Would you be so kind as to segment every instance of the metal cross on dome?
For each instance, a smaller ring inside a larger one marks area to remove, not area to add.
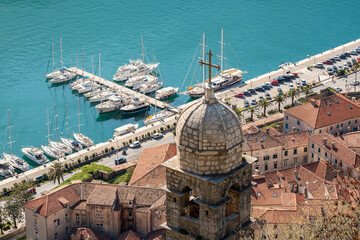
[[[208,63],[203,60],[199,61],[200,64],[203,65],[209,66],[209,78],[208,83],[209,81],[209,85],[211,88],[211,68],[214,67],[212,68],[217,68],[217,70],[219,70],[222,68],[218,65],[216,65],[212,64],[212,58],[213,54],[212,54],[211,50],[207,53],[209,56],[209,61]]]

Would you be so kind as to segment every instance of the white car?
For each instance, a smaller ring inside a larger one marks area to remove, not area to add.
[[[257,103],[256,99],[254,98],[252,98],[251,103],[251,105],[256,105]]]
[[[132,143],[128,146],[131,148],[135,148],[141,146],[141,143],[138,141],[136,141]]]
[[[317,68],[322,68],[323,67],[323,63],[319,62],[320,63],[317,63],[313,66]]]
[[[294,89],[294,88],[293,84],[289,84],[289,89]]]
[[[162,135],[164,134],[158,133],[156,133],[151,136],[153,139],[158,139],[164,136]]]

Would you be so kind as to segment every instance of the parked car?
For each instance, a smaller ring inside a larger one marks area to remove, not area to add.
[[[278,80],[272,80],[271,83],[271,85],[275,86],[279,85],[279,84]]]
[[[289,89],[294,89],[294,88],[293,84],[289,84]]]
[[[35,187],[31,187],[25,190],[27,191],[24,192],[29,193],[36,194],[36,188]]]
[[[156,139],[162,138],[163,136],[163,134],[161,133],[156,133],[152,135],[151,138]]]
[[[255,86],[255,91],[264,92],[265,91],[263,87],[259,86],[257,86],[256,88]]]
[[[281,88],[278,88],[277,91],[279,95],[283,95],[284,94]]]
[[[333,59],[340,61],[341,61],[340,57],[341,56],[337,55],[333,57],[335,58]]]
[[[135,148],[141,146],[141,143],[138,141],[136,141],[132,143],[128,146],[131,148]]]
[[[342,65],[338,65],[338,69],[340,70],[344,68],[343,67]]]
[[[359,55],[360,52],[360,48],[357,48],[356,50]]]
[[[261,94],[259,97],[259,102],[263,100],[264,100],[264,98]]]
[[[352,67],[352,62],[351,61],[347,61],[347,65],[350,67]]]
[[[357,62],[357,61],[354,57],[352,60],[353,63]]]
[[[241,92],[237,94],[233,97],[241,98],[244,97],[244,93]]]
[[[332,68],[330,67],[327,68],[328,75],[333,75],[334,73]]]
[[[323,68],[323,63],[320,62],[315,64],[314,63],[314,67],[319,68]]]
[[[264,84],[262,84],[261,87],[266,90],[267,90],[271,89],[271,85],[269,84],[270,85]]]
[[[267,83],[263,84],[269,88],[267,89],[271,89],[272,86],[271,85],[268,81]]]
[[[282,75],[280,76],[279,76],[276,78],[272,80],[277,80],[279,84],[280,83],[284,81],[284,79]]]
[[[336,62],[336,59],[334,57],[330,57],[332,58],[328,59],[334,63]]]
[[[333,72],[337,72],[338,70],[337,66],[334,65],[332,68],[333,70]]]
[[[358,60],[356,61],[360,63],[360,57],[359,57],[355,60]]]
[[[251,103],[251,105],[256,105],[257,103],[256,99],[254,98],[252,98]]]
[[[246,99],[244,102],[244,106],[245,108],[250,107],[250,105],[248,101]]]
[[[345,70],[349,69],[348,64],[346,63],[343,64]]]
[[[330,64],[334,63],[330,60],[326,60],[322,62],[325,64]]]
[[[242,93],[246,96],[251,96],[251,93],[249,91],[245,91]]]
[[[298,77],[298,73],[295,72],[291,73],[295,76],[293,77]]]
[[[340,54],[340,58],[342,59],[346,59],[347,57],[345,53],[341,53],[343,54]]]
[[[305,85],[306,87],[307,83],[305,79],[301,79],[301,82],[304,87]]]
[[[128,160],[124,157],[120,157],[114,160],[115,165],[119,165],[124,163]]]
[[[343,53],[347,56],[345,57],[350,57],[350,55],[351,55],[349,51]]]
[[[342,90],[340,87],[336,87],[335,90],[339,92],[343,91]]]
[[[288,74],[283,76],[284,81],[291,81],[292,77],[292,76]]]
[[[265,96],[265,97],[267,100],[271,100],[271,98],[270,93],[266,93]]]
[[[296,83],[297,88],[301,88],[302,86],[302,85],[299,81],[297,82]]]
[[[357,81],[353,81],[349,84],[352,86],[356,86],[359,85],[359,82]]]
[[[256,92],[254,88],[247,88],[249,89],[245,90],[251,93],[255,93]]]
[[[354,49],[350,51],[350,54],[353,55],[357,55],[359,53],[355,50],[357,49]]]

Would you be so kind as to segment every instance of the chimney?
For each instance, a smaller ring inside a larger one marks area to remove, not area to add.
[[[335,142],[331,142],[331,148],[332,150],[335,149]]]
[[[323,138],[323,146],[326,146],[327,144],[327,138]]]
[[[292,127],[292,133],[296,132],[296,128],[294,127]]]
[[[307,200],[308,196],[308,189],[306,185],[304,188],[304,196]],[[308,183],[308,182],[307,181],[307,183]]]

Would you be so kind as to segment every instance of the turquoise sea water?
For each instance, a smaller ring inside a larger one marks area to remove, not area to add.
[[[55,43],[56,65],[60,65],[59,37],[63,39],[63,53],[65,66],[76,65],[76,52],[79,52],[79,66],[81,66],[82,47],[85,49],[85,69],[91,73],[91,54],[93,54],[97,75],[98,53],[102,54],[101,75],[111,80],[119,65],[127,63],[128,59],[140,57],[141,49],[140,36],[143,36],[145,48],[151,61],[153,52],[160,63],[160,68],[165,85],[181,86],[203,32],[206,33],[208,49],[212,49],[215,55],[220,53],[220,30],[224,28],[225,55],[228,59],[224,67],[235,67],[249,72],[243,76],[245,80],[276,69],[283,62],[296,61],[356,39],[360,37],[360,28],[358,22],[358,0],[306,1],[281,0],[277,1],[164,1],[120,1],[116,0],[100,1],[48,1],[2,0],[0,5],[0,148],[7,150],[7,109],[11,110],[14,141],[14,151],[18,156],[23,156],[20,150],[23,145],[39,146],[46,142],[46,109],[49,108],[52,116],[55,102],[57,104],[59,132],[65,132],[64,119],[65,107],[68,103],[69,109],[71,131],[76,131],[77,95],[72,93],[68,85],[51,87],[44,78],[48,65],[51,43]],[[118,114],[109,114],[101,118],[91,103],[80,96],[82,132],[98,142],[107,140],[113,135],[113,129],[127,123],[142,120],[142,115],[135,118],[123,118]],[[171,104],[177,106],[188,101],[188,96],[179,95]]]

